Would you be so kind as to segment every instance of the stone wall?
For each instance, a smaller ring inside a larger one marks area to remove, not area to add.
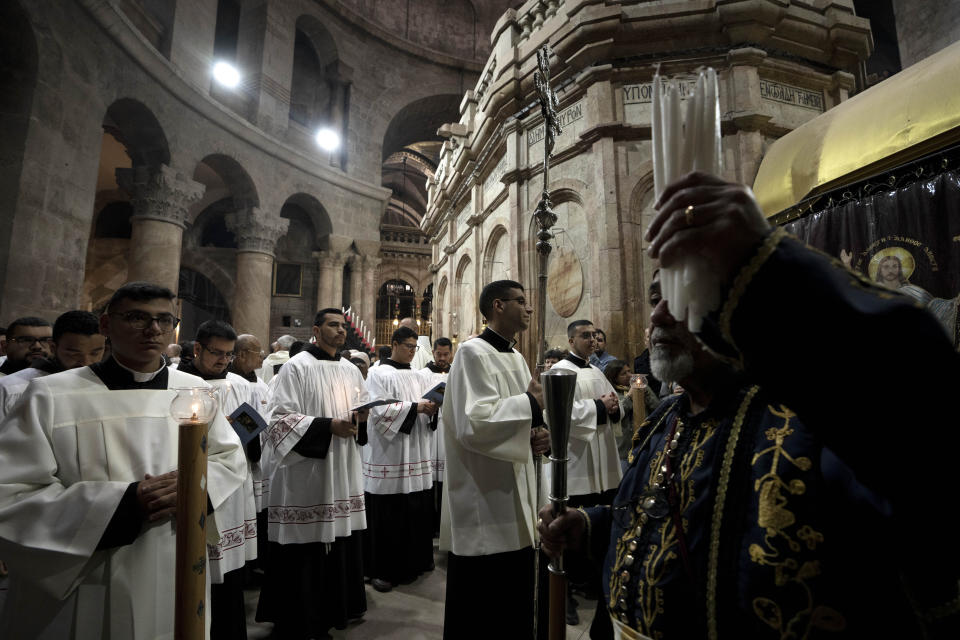
[[[642,232],[652,219],[653,188],[650,137],[652,79],[658,62],[664,75],[690,79],[700,66],[714,66],[719,75],[724,177],[751,184],[766,148],[779,137],[846,98],[855,81],[849,71],[870,53],[869,24],[853,15],[852,1],[827,2],[819,11],[802,2],[700,2],[695,7],[626,2],[530,0],[498,22],[493,48],[478,82],[461,103],[461,120],[444,127],[447,137],[436,176],[428,185],[430,198],[424,227],[432,237],[434,286],[437,293],[434,327],[461,340],[483,327],[475,299],[484,283],[507,276],[524,284],[528,301],[537,299],[536,227],[531,217],[543,188],[543,124],[532,83],[537,47],[548,41],[554,52],[551,72],[558,91],[561,134],[556,140],[548,187],[557,219],[547,283],[546,341],[549,346],[566,345],[566,324],[585,317],[607,332],[610,353],[631,358],[641,353],[647,320],[646,287],[654,266],[646,257]],[[521,336],[519,348],[532,361],[536,354],[535,338],[530,330]]]
[[[329,227],[312,238],[312,250],[369,256],[368,272],[379,253],[379,223],[389,192],[380,186],[383,138],[394,116],[407,105],[437,95],[457,94],[475,81],[478,64],[448,56],[437,62],[425,50],[389,37],[371,37],[334,2],[267,0],[243,2],[237,62],[245,76],[239,94],[213,87],[209,67],[216,15],[215,0],[176,0],[170,22],[142,19],[140,0],[119,3],[85,0],[39,3],[14,0],[3,7],[5,109],[0,114],[0,130],[18,134],[4,137],[0,234],[0,319],[28,314],[52,317],[67,309],[90,306],[94,289],[102,296],[119,282],[124,271],[145,277],[162,272],[175,283],[178,264],[211,264],[210,257],[183,238],[201,211],[214,200],[232,196],[241,229],[250,229],[237,250],[218,253],[216,273],[222,294],[234,307],[240,291],[262,291],[270,268],[248,266],[241,272],[263,282],[234,282],[243,250],[271,255],[275,244],[286,232],[280,210],[289,199],[303,194],[317,201]],[[312,132],[291,124],[288,117],[295,26],[304,15],[324,25],[338,53],[338,75],[349,85],[344,171],[314,144]],[[118,126],[131,160],[120,188],[135,202],[134,237],[124,257],[119,242],[90,244],[104,126]],[[295,312],[311,319],[321,285],[319,268],[311,255],[304,270],[304,293]],[[229,160],[245,179],[241,191],[227,174],[215,187],[200,169],[213,156]],[[276,317],[293,302],[285,299],[252,316],[233,307],[233,318]],[[236,327],[275,335],[268,326]],[[159,242],[146,256],[144,241]]]
[[[960,3],[937,0],[893,0],[893,5],[902,66],[907,67],[937,52],[960,39]]]

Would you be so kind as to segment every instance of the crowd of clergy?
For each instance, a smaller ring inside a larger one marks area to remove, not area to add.
[[[169,408],[178,388],[211,387],[220,406],[207,431],[207,627],[210,638],[246,638],[243,587],[260,581],[256,620],[273,623],[273,638],[319,638],[365,615],[368,586],[383,593],[434,569],[433,537],[447,556],[444,638],[545,638],[548,629],[547,558],[571,552],[570,575],[600,594],[591,638],[816,637],[815,630],[872,638],[894,629],[897,637],[949,637],[958,628],[957,551],[932,541],[948,534],[942,503],[957,437],[943,432],[940,446],[924,447],[920,431],[908,441],[927,462],[919,489],[890,472],[890,441],[910,417],[921,431],[944,419],[937,401],[897,410],[868,375],[846,384],[846,406],[838,406],[817,387],[817,350],[868,367],[896,362],[898,371],[932,367],[956,383],[959,358],[927,313],[906,300],[870,284],[767,224],[746,188],[694,173],[667,188],[648,234],[651,255],[665,265],[685,249],[707,255],[730,290],[724,304],[696,336],[671,315],[655,274],[647,293],[652,310],[649,359],[657,378],[682,385],[683,393],[668,395],[638,430],[626,424],[620,360],[606,376],[597,365],[599,332],[588,318],[569,323],[566,351],[553,353],[554,366],[576,375],[566,473],[569,509],[558,513],[544,503],[553,473],[543,387],[515,346],[518,333],[528,329],[534,309],[522,284],[507,279],[486,283],[476,303],[486,322],[483,332],[459,343],[418,334],[416,321],[406,318],[391,336],[390,352],[370,366],[369,354],[343,350],[351,327],[339,307],[318,309],[309,341],[295,347],[286,335],[267,357],[257,336],[239,335],[225,321],[204,321],[186,348],[174,349],[175,294],[159,285],[136,281],[119,287],[100,314],[69,310],[52,323],[37,317],[19,318],[6,326],[0,368],[0,638],[173,638],[178,430]],[[829,314],[834,333],[779,339],[766,322],[770,303],[806,327]],[[910,337],[912,348],[880,354],[872,345],[891,332]],[[880,571],[876,559],[897,540],[912,546]],[[931,545],[903,537],[916,525],[927,531]],[[934,398],[947,396],[946,384],[933,380]],[[782,300],[783,285],[797,295]]]

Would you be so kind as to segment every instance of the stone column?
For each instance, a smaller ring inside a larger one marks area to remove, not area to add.
[[[251,207],[226,217],[228,226],[235,234],[239,246],[236,259],[237,273],[233,305],[233,326],[238,334],[250,333],[258,337],[264,345],[269,342],[272,293],[272,282],[275,246],[278,239],[287,231],[289,220],[268,215],[256,207]]]
[[[139,166],[129,169],[122,168],[115,170],[118,183],[131,198],[134,213],[131,219],[132,231],[129,254],[128,281],[146,281],[155,283],[177,292],[181,257],[182,234],[185,227],[189,207],[201,199],[206,187],[188,178],[166,165],[154,167]]]
[[[350,287],[350,301],[349,305],[356,314],[362,318],[364,317],[362,263],[362,256],[355,254],[348,256],[347,262],[350,266],[351,270]]]
[[[343,302],[342,288],[343,268],[346,261],[346,256],[338,252],[330,251],[320,251],[312,253],[318,264],[317,310],[328,307],[341,307]]]
[[[382,259],[379,257],[369,255],[364,257],[362,279],[363,277],[363,316],[366,326],[370,327],[371,333],[375,333],[378,286],[378,274]]]

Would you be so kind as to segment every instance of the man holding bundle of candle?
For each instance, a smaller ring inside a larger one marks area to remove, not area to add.
[[[858,637],[960,638],[960,551],[953,542],[950,509],[956,484],[953,468],[960,435],[952,427],[956,412],[944,403],[960,375],[960,358],[932,317],[910,301],[864,279],[766,222],[748,187],[694,172],[665,187],[648,234],[650,254],[665,268],[694,253],[709,263],[722,287],[722,306],[705,316],[697,335],[668,308],[656,274],[650,288],[652,372],[667,382],[679,382],[686,392],[665,401],[637,434],[629,466],[612,506],[566,512],[554,520],[549,506],[540,510],[543,546],[552,555],[565,548],[586,552],[602,562],[607,609],[623,637],[708,638]],[[889,369],[930,372],[928,401],[893,404],[868,372]],[[825,359],[857,363],[863,373],[846,379],[843,400],[825,397],[818,385]],[[902,337],[901,350],[879,352],[874,346],[892,333]]]

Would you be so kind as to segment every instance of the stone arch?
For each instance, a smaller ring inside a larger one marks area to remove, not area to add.
[[[652,207],[655,196],[652,168],[652,163],[646,161],[633,175],[635,181],[629,194],[627,211],[623,212],[620,224],[620,232],[622,256],[622,280],[624,284],[623,299],[625,317],[635,319],[635,321],[624,323],[626,348],[627,353],[639,354],[645,347],[644,340],[644,330],[647,325],[650,311],[647,304],[646,290],[649,283],[648,279],[654,268],[654,263],[646,254],[646,242],[643,237],[645,229],[649,226],[654,214]]]
[[[194,170],[193,179],[206,187],[203,198],[191,208],[188,218],[191,223],[184,237],[184,245],[198,248],[209,247],[236,249],[238,245],[234,230],[228,225],[226,216],[245,208],[259,206],[259,194],[253,179],[239,161],[225,154],[214,153],[206,156],[198,162]]]
[[[313,231],[313,242],[315,246],[323,246],[323,242],[333,231],[332,223],[329,214],[317,198],[307,193],[300,192],[292,195],[285,200],[281,210],[281,216],[283,216],[283,209],[289,207],[295,207],[303,211],[311,223]]]
[[[194,212],[198,213],[215,201],[221,199],[227,195],[232,197],[237,208],[261,205],[257,188],[252,178],[239,161],[232,157],[224,154],[215,153],[206,156],[198,163],[194,171],[193,179],[203,184],[207,187],[203,200],[194,207]]]
[[[476,284],[474,280],[474,270],[472,257],[468,254],[462,256],[455,269],[455,302],[454,309],[451,314],[451,329],[460,339],[477,331],[477,318],[478,314],[476,302]]]
[[[401,108],[391,119],[383,138],[382,147],[382,157],[385,162],[390,155],[412,144],[425,141],[443,142],[436,132],[442,124],[458,121],[460,117],[459,106],[463,96],[459,94],[437,94],[418,99]]]
[[[207,206],[196,218],[191,229],[191,240],[189,244],[200,248],[211,247],[233,249],[238,248],[236,236],[226,223],[226,215],[236,210],[235,204],[232,197],[226,196]]]
[[[166,136],[159,122],[149,108],[137,100],[130,98],[119,98],[107,108],[102,127],[123,145],[134,166],[144,166],[153,167],[170,163],[170,152]]]
[[[0,112],[0,137],[3,141],[4,152],[0,165],[0,210],[5,213],[0,218],[0,289],[5,282],[14,220],[18,197],[21,191],[20,184],[37,79],[39,56],[37,42],[29,19],[18,1],[0,3],[0,93],[3,97],[3,108]]]
[[[484,251],[482,275],[482,280],[485,284],[495,280],[504,279],[510,279],[509,248],[509,233],[504,225],[498,223],[491,232]]]
[[[435,298],[435,303],[433,316],[434,336],[445,336],[449,331],[449,310],[447,307],[447,299],[448,279],[445,274],[440,280]]]
[[[588,275],[593,272],[595,263],[596,229],[587,222],[583,193],[588,193],[588,184],[579,180],[566,178],[551,182],[550,197],[553,210],[559,218],[551,230],[554,236],[550,241],[552,249],[547,269],[565,251],[573,251],[579,261],[583,278],[580,300],[573,315],[591,316],[590,303],[592,289]],[[536,221],[531,217],[528,228],[528,237],[521,250],[523,260],[527,267],[529,290],[527,296],[529,300],[537,300],[539,282],[538,277],[537,229]],[[571,318],[560,316],[554,308],[548,294],[545,319],[546,340],[548,345],[566,344],[566,327]],[[529,331],[529,343],[523,346],[532,353],[537,353],[537,337]],[[531,206],[531,212],[536,205],[535,201]]]
[[[393,277],[382,283],[378,291],[377,302],[377,319],[385,319],[402,318],[414,315],[415,300],[417,292],[416,285],[402,277]]]

